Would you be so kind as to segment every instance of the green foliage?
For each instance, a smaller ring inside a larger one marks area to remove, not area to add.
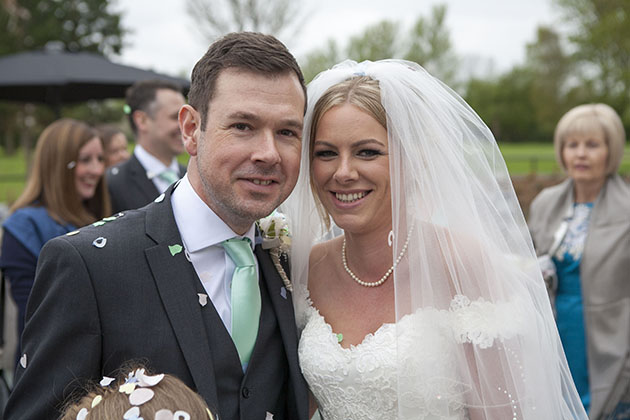
[[[395,57],[397,48],[398,25],[395,22],[385,20],[367,27],[361,34],[351,37],[346,52],[348,58],[360,62],[366,60],[371,60],[373,61]]]
[[[25,185],[27,168],[26,161],[23,150],[19,150],[18,152],[11,155],[6,155],[4,149],[0,147],[0,203],[7,203],[9,205],[15,201],[21,193]]]
[[[568,102],[566,97],[573,61],[563,50],[561,36],[550,28],[540,26],[537,30],[537,37],[536,41],[526,46],[526,68],[532,75],[531,88],[529,94],[529,98],[533,106],[534,116],[534,121],[540,133],[543,138],[552,138],[556,123],[570,107],[578,104]]]
[[[126,32],[121,25],[121,13],[112,11],[109,0],[20,0],[3,2],[0,8],[0,25],[7,30],[0,31],[0,55],[44,48],[51,42],[68,51],[88,51],[106,55],[119,54],[123,46],[123,37]],[[13,154],[18,143],[27,150],[33,145],[41,130],[57,117],[47,106],[24,104],[0,103],[0,127],[2,131],[0,146],[4,146],[6,154]],[[115,114],[109,104],[93,103],[64,107],[63,115],[91,122],[107,122],[121,117],[120,107]]]
[[[123,38],[125,31],[121,26],[121,14],[110,10],[109,0],[22,0],[18,2],[5,2],[4,7],[0,7],[0,25],[8,30],[0,31],[0,55],[22,51],[42,48],[51,41],[57,41],[66,51],[87,51],[96,52],[104,55],[119,54],[123,46]]]
[[[338,45],[334,40],[329,39],[326,47],[313,51],[306,56],[306,57],[300,65],[306,82],[308,83],[319,73],[323,70],[330,68],[342,60]]]
[[[390,58],[401,58],[419,63],[433,74],[452,87],[455,83],[455,75],[457,68],[457,59],[453,51],[449,31],[445,25],[447,10],[445,5],[434,6],[429,17],[419,16],[411,28],[405,31],[398,22],[384,20],[368,26],[360,33],[350,38],[346,47],[340,53],[338,45],[330,39],[326,46],[310,53],[301,61],[306,80],[310,81],[317,74],[344,59],[351,59],[357,61],[371,60],[373,61]]]
[[[470,79],[464,83],[465,98],[484,120],[500,142],[551,141],[556,124],[563,114],[576,105],[592,102],[602,102],[611,105],[621,116],[628,133],[630,133],[630,0],[553,0],[563,13],[569,25],[568,34],[549,27],[539,27],[527,46],[525,63],[496,76]],[[346,58],[357,60],[391,58],[402,58],[417,62],[452,88],[457,89],[461,82],[456,79],[460,61],[453,51],[449,31],[446,25],[447,8],[443,5],[433,6],[429,16],[420,16],[408,31],[395,22],[385,20],[366,27],[364,31],[350,39],[346,48],[339,49],[331,40],[327,46],[308,55],[302,64],[308,81],[319,72]]]
[[[109,99],[101,101],[96,101],[92,100],[82,104],[70,105],[64,106],[63,111],[64,117],[73,118],[83,121],[89,124],[94,125],[105,123],[114,123],[121,122],[123,126],[127,125],[127,118],[123,111],[123,108],[125,103],[124,99]]]
[[[574,57],[579,65],[580,77],[592,88],[591,97],[595,100],[607,103],[617,110],[623,118],[627,131],[630,125],[630,0],[554,0],[563,13],[566,20],[572,26],[569,39],[576,50]]]
[[[437,5],[432,8],[432,13],[429,19],[422,16],[418,18],[409,35],[408,43],[409,45],[403,58],[407,60],[416,62],[423,66],[432,74],[439,78],[444,82],[452,87],[455,81],[455,77],[457,66],[457,59],[453,51],[450,35],[447,27],[445,26],[447,11],[446,5]]]
[[[523,68],[514,68],[512,71],[501,76],[496,80],[486,80],[472,79],[468,82],[466,100],[470,105],[480,116],[489,127],[498,141],[505,142],[544,141],[545,139],[538,129],[535,119],[536,112],[530,96],[534,78],[531,72]]]

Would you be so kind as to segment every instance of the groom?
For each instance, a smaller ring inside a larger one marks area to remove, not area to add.
[[[282,43],[270,36],[254,33],[231,33],[213,44],[193,69],[189,103],[178,112],[184,146],[190,155],[187,175],[147,207],[117,215],[49,242],[41,253],[34,287],[29,301],[20,362],[16,374],[17,381],[5,412],[5,419],[56,419],[65,399],[87,379],[98,382],[103,375],[112,376],[125,361],[140,359],[151,371],[176,375],[202,396],[220,419],[307,419],[307,388],[297,363],[297,338],[291,298],[267,252],[261,248],[253,221],[271,213],[291,192],[298,177],[303,119],[306,97],[303,76],[294,58]]]

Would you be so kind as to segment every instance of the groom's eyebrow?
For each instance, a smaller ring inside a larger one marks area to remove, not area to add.
[[[255,114],[247,112],[242,111],[238,111],[228,115],[228,119],[234,119],[251,121],[257,123],[264,120]],[[288,118],[280,121],[282,125],[284,125],[290,128],[294,128],[302,131],[303,125],[303,121],[290,118]]]

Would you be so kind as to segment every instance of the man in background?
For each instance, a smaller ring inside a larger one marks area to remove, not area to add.
[[[126,94],[127,112],[131,128],[136,138],[136,145],[132,156],[128,161],[110,169],[106,175],[111,198],[112,210],[115,213],[144,206],[153,200],[169,186],[185,174],[185,167],[179,165],[176,159],[184,150],[178,123],[178,114],[181,107],[186,103],[178,85],[164,80],[148,80],[138,82],[129,88]]]

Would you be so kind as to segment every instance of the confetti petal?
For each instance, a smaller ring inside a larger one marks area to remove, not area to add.
[[[343,335],[342,333],[338,333],[337,336],[338,342],[341,343],[343,339]]]
[[[152,399],[154,395],[154,391],[148,388],[137,388],[130,394],[129,399],[129,403],[135,406],[141,405],[147,402]]]
[[[66,236],[73,236],[81,232],[79,231],[81,230],[77,230],[70,232],[66,233]]]
[[[140,415],[140,411],[138,407],[132,407],[124,413],[123,418],[125,420],[136,418]]]
[[[130,394],[135,390],[137,383],[135,382],[131,382],[133,383],[126,383],[120,386],[119,388],[119,392],[123,393]]]
[[[93,400],[91,404],[91,408],[93,408],[97,405],[102,401],[102,397],[101,395],[97,395]]]
[[[109,222],[113,221],[117,219],[118,218],[114,216],[110,216],[110,217],[103,218],[102,221]]]
[[[103,376],[102,380],[99,382],[101,386],[105,387],[110,385],[115,379],[116,378],[106,377],[108,376]]]
[[[106,224],[106,222],[105,222],[101,220],[101,221],[94,222],[92,225],[92,226],[97,227],[102,226]]]
[[[155,376],[144,375],[144,371],[139,377],[139,385],[145,387],[151,387],[156,385],[161,382],[164,377],[164,374],[154,375]]]
[[[180,253],[183,249],[183,248],[181,245],[177,244],[173,245],[169,245],[168,247],[170,252],[172,256],[174,256]]]
[[[76,420],[85,420],[88,414],[88,412],[87,408],[84,407],[77,413]]]
[[[274,415],[272,413],[268,412],[266,412],[266,416],[265,420],[273,420]]]
[[[287,297],[287,291],[285,287],[283,286],[280,291],[281,297],[285,299],[286,301]]]
[[[173,416],[173,420],[189,420],[191,419],[190,414],[182,410],[179,410],[175,412]]]
[[[100,249],[104,247],[106,245],[107,241],[107,239],[103,237],[99,237],[93,241],[92,245]]]
[[[208,301],[208,297],[207,295],[202,293],[198,293],[199,300],[199,304],[203,307],[205,307],[206,306]]]
[[[159,203],[163,201],[165,197],[165,194],[163,193],[159,195],[154,201],[154,202]]]
[[[27,366],[27,356],[25,352],[21,357],[19,362],[23,369],[24,367],[24,370]]]
[[[158,411],[155,414],[154,420],[173,420],[173,412],[167,409],[162,409]]]

